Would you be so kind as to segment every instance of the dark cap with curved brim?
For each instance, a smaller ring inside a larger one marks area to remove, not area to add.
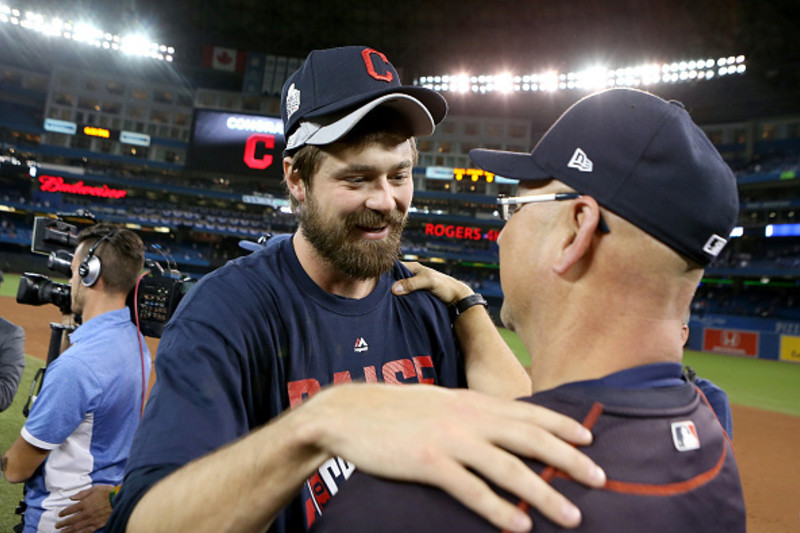
[[[736,178],[702,130],[694,123],[682,105],[639,90],[618,88],[602,91],[585,97],[568,109],[545,134],[530,154],[479,149],[471,150],[470,157],[479,167],[504,177],[526,181],[559,180],[579,192],[594,197],[599,204],[627,220],[673,249],[704,267],[722,251],[737,220],[739,205]]]
[[[323,145],[332,143],[348,133],[361,119],[378,106],[389,106],[400,112],[406,119],[414,136],[432,135],[435,126],[445,117],[447,110],[446,100],[439,94],[427,88],[402,85],[396,70],[382,52],[363,46],[350,46],[312,51],[303,64],[285,83],[282,90],[281,109],[288,152],[307,144]]]

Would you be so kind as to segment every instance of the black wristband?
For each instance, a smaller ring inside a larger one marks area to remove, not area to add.
[[[460,300],[449,307],[451,318],[453,321],[466,311],[468,309],[476,305],[481,305],[488,309],[488,303],[480,293],[474,293]]]

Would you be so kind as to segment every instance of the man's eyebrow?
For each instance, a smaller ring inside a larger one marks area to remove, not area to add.
[[[342,176],[356,174],[363,174],[376,173],[382,170],[376,166],[359,164],[351,164],[353,165],[348,165],[339,170],[335,174],[338,176]],[[389,169],[389,173],[408,169],[413,167],[413,162],[410,160],[403,161],[393,166]]]

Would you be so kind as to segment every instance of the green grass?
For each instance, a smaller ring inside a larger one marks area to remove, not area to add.
[[[19,283],[20,275],[14,274],[4,273],[4,281],[0,285],[0,296],[6,296],[15,298],[17,291]]]
[[[531,361],[530,356],[522,342],[517,334],[505,328],[500,327],[498,330],[505,341],[515,354],[522,365],[526,367],[530,367]]]
[[[775,411],[800,417],[800,364],[778,361],[730,356],[719,354],[698,352],[686,350],[684,362],[692,367],[698,375],[710,380],[727,392],[730,403]]]
[[[684,363],[690,365],[699,376],[710,380],[727,392],[731,404],[755,407],[791,415],[800,416],[800,364],[785,362],[724,355],[685,350]],[[524,366],[530,366],[530,356],[517,335],[507,329],[499,328],[501,335],[515,353]]]
[[[15,398],[11,406],[5,411],[0,414],[0,449],[4,453],[11,445],[17,437],[25,419],[22,413],[22,409],[27,399],[33,377],[37,369],[43,366],[44,362],[36,358],[26,356],[26,366]],[[10,531],[19,521],[18,515],[14,514],[14,510],[22,497],[22,484],[11,484],[4,480],[0,484],[0,531]]]

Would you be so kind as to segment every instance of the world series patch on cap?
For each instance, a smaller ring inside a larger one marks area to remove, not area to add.
[[[343,136],[371,111],[379,106],[389,106],[400,112],[406,119],[414,136],[430,135],[448,112],[446,101],[440,94],[426,88],[402,85],[396,70],[383,53],[371,48],[362,46],[344,47],[312,51],[303,64],[285,83],[282,90],[281,109],[288,152],[307,144],[322,145],[333,143]]]
[[[722,251],[737,220],[739,205],[736,178],[717,150],[679,102],[669,102],[649,93],[633,89],[615,88],[589,95],[570,107],[552,126],[530,154],[478,149],[470,150],[470,157],[479,167],[501,176],[525,181],[558,180],[580,192],[596,199],[599,204],[632,223],[662,242],[704,267]]]

